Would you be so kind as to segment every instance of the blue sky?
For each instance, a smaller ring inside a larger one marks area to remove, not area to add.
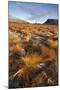
[[[24,2],[20,2],[16,1],[18,2],[14,1],[10,1],[8,2],[9,14],[8,12],[9,17],[12,17],[25,20],[31,22],[38,22],[42,23],[46,21],[48,19],[58,19],[58,5],[56,4],[50,4],[36,3],[30,3]]]

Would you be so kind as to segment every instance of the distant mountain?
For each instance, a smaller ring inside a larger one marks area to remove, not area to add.
[[[48,19],[44,24],[54,25],[58,25],[58,19]]]
[[[13,22],[24,23],[30,23],[26,21],[21,19],[10,17],[9,16],[8,21]]]

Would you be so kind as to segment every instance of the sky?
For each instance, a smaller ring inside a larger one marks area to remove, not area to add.
[[[9,1],[8,4],[8,16],[14,18],[25,20],[32,23],[43,23],[48,19],[58,19],[58,5],[56,4],[50,4],[36,3],[23,2],[13,1]]]

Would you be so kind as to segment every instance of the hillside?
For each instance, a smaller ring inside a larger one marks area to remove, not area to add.
[[[58,20],[56,19],[48,19],[44,24],[56,25],[58,25]]]
[[[30,23],[26,21],[21,19],[10,17],[8,19],[9,22],[13,22],[22,23]]]

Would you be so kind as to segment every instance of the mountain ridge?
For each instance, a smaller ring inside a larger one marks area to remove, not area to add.
[[[47,19],[47,20],[44,24],[56,25],[58,25],[58,19]]]

